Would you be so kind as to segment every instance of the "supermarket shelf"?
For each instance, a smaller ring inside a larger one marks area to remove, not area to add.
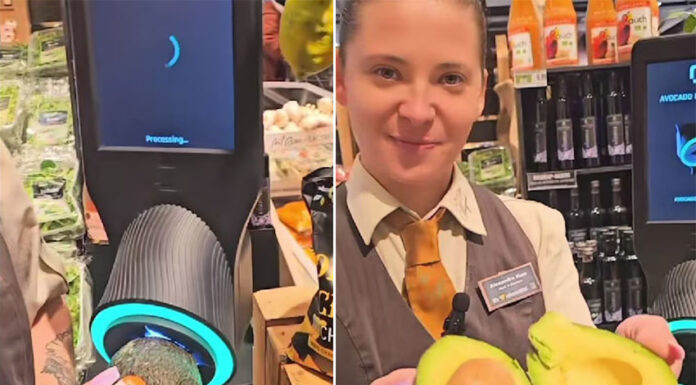
[[[546,87],[549,83],[549,78],[555,79],[557,75],[580,74],[587,72],[603,71],[619,69],[630,69],[630,63],[626,62],[624,63],[618,63],[602,65],[582,65],[533,70],[522,70],[514,72],[513,77],[514,85],[516,89],[525,89],[529,88],[534,89],[542,87]]]
[[[547,68],[547,74],[562,74],[570,72],[583,72],[587,71],[608,70],[615,69],[630,68],[630,62],[622,62],[624,63],[619,63],[599,65],[592,65],[574,66]]]
[[[578,186],[578,175],[595,175],[614,172],[631,171],[632,165],[620,165],[618,166],[610,166],[591,168],[567,170],[560,170],[541,172],[526,172],[526,181],[525,188],[526,192],[577,188]]]
[[[586,175],[606,173],[613,172],[628,171],[632,170],[632,165],[628,164],[623,165],[613,166],[606,166],[593,168],[577,169],[576,171],[578,175]]]
[[[623,165],[611,166],[606,166],[590,168],[584,168],[569,170],[559,170],[539,172],[532,172],[528,171],[527,174],[532,174],[539,175],[560,173],[567,172],[574,172],[578,175],[586,175],[608,173],[613,172],[628,171],[632,170],[632,165],[628,164]]]

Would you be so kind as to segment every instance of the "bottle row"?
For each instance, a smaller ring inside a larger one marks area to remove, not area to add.
[[[508,39],[512,57],[512,70],[528,70],[580,64],[577,15],[572,0],[546,0],[541,21],[533,0],[512,0],[508,29]],[[659,5],[657,0],[616,0],[616,4],[611,0],[589,0],[586,21],[586,41],[588,64],[604,64],[629,61],[633,44],[640,39],[659,35]]]
[[[619,322],[631,316],[647,312],[646,284],[645,276],[634,250],[634,233],[630,227],[607,229],[597,234],[597,239],[584,242],[578,242],[572,243],[576,257],[576,267],[578,268],[581,291],[590,311],[594,325],[599,325],[604,323]]]
[[[630,210],[623,204],[621,182],[620,178],[613,178],[611,182],[612,201],[610,206],[606,208],[602,205],[601,198],[600,182],[596,180],[591,181],[590,188],[590,206],[586,209],[580,208],[579,189],[570,189],[570,208],[563,213],[566,224],[566,234],[568,241],[574,243],[597,239],[599,233],[616,228],[624,228],[631,225],[632,221]],[[549,195],[549,207],[559,208],[557,190],[550,190]]]
[[[534,137],[531,160],[528,171],[566,170],[576,168],[587,168],[611,165],[631,164],[633,152],[630,97],[625,82],[629,79],[622,79],[614,70],[605,77],[585,73],[578,79],[575,95],[569,93],[566,76],[559,77],[551,88],[552,97],[549,101],[547,89],[538,89],[534,110],[533,133]]]

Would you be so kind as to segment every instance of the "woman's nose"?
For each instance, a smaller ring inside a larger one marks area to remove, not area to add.
[[[404,95],[404,98],[400,104],[398,112],[401,117],[409,121],[410,124],[416,126],[428,125],[432,122],[435,116],[435,108],[431,99],[428,95],[428,91],[427,86],[421,85],[414,85],[408,95]]]

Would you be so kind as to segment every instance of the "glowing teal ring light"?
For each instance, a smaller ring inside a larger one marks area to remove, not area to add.
[[[682,146],[679,153],[679,157],[683,164],[684,164],[688,167],[696,167],[696,156],[688,154],[691,152],[696,151],[696,138],[692,138]]]
[[[112,358],[107,354],[104,343],[107,332],[113,327],[121,323],[124,319],[139,316],[148,316],[173,322],[183,327],[203,341],[209,346],[211,356],[215,362],[216,368],[215,374],[207,385],[224,385],[232,376],[236,365],[233,353],[220,335],[207,325],[190,315],[175,309],[151,303],[134,303],[130,302],[116,304],[103,309],[97,313],[92,322],[91,333],[94,345],[99,354],[110,364]]]
[[[677,320],[669,321],[670,332],[673,334],[678,334],[682,332],[692,332],[696,333],[696,319],[681,319]],[[682,385],[684,384],[679,384]]]
[[[670,329],[671,333],[692,332],[696,333],[696,319],[681,319],[675,320],[669,322]]]
[[[686,166],[690,168],[696,168],[696,155],[690,153],[696,151],[696,138],[692,138],[686,142],[686,137],[681,134],[679,125],[675,125],[676,131],[676,139],[677,155],[680,161]]]

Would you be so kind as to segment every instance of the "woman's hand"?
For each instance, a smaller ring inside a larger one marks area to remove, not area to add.
[[[671,333],[667,321],[662,317],[651,315],[638,315],[629,318],[622,322],[618,327],[616,333],[620,335],[633,340],[641,344],[666,361],[672,370],[676,377],[679,377],[685,357],[685,351],[678,343],[675,338]]]
[[[112,367],[100,373],[89,382],[83,385],[147,385],[140,377],[136,376],[126,376],[125,378],[121,378],[118,370],[116,367]]]
[[[371,383],[371,385],[412,385],[415,383],[416,373],[416,369],[412,368],[408,368],[404,369],[398,369],[392,372],[387,375],[376,380]]]

